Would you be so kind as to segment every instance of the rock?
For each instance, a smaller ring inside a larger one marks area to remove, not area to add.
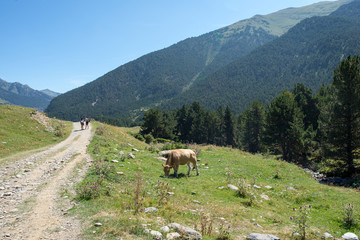
[[[298,191],[293,187],[288,187],[288,189],[294,191]]]
[[[111,162],[116,163],[120,162],[117,160],[111,160]]]
[[[167,160],[167,158],[163,157],[157,157],[156,159],[166,162]]]
[[[245,238],[248,240],[279,240],[281,239],[273,235],[264,234],[252,233]]]
[[[221,186],[217,188],[221,190],[225,188],[224,186]]]
[[[253,188],[257,189],[261,189],[261,187],[256,185],[253,185]]]
[[[272,187],[268,185],[264,187],[267,189],[272,189]]]
[[[176,232],[171,232],[173,233],[168,233],[166,236],[167,239],[169,240],[176,239],[180,239],[181,237],[181,235],[180,234]]]
[[[139,150],[135,148],[132,148],[132,151],[139,152]]]
[[[150,213],[159,211],[158,210],[158,209],[154,207],[148,207],[150,208],[145,208],[144,211],[146,213]]]
[[[191,192],[192,195],[196,195],[196,192]]]
[[[93,225],[97,227],[102,226],[102,223],[98,222]]]
[[[359,239],[358,236],[353,233],[347,232],[349,233],[345,233],[342,237],[342,239],[349,240],[357,240]]]
[[[322,239],[334,239],[334,237],[330,234],[326,232],[325,232],[323,236],[322,235]]]
[[[239,190],[239,188],[231,184],[229,184],[227,185],[230,190],[237,191]]]
[[[268,201],[269,200],[271,199],[266,195],[264,193],[260,195],[261,198]]]
[[[170,228],[168,226],[164,226],[160,228],[160,231],[166,233],[170,232]]]
[[[201,204],[201,202],[197,200],[193,200],[193,203],[200,204]]]
[[[167,192],[167,194],[171,196],[175,194],[174,192]]]
[[[7,192],[2,195],[6,196],[12,196],[12,192]]]
[[[136,159],[135,158],[135,157],[133,153],[129,153],[128,158]]]
[[[160,150],[159,155],[167,157],[168,155],[171,151],[172,150],[164,150],[166,151],[161,151]]]
[[[160,231],[151,230],[150,233],[150,235],[154,236],[156,239],[162,239],[162,233],[158,232]]]
[[[182,233],[183,234],[182,238],[189,239],[202,239],[202,234],[188,227],[182,226],[180,224],[174,223],[172,223],[169,225],[171,229],[172,228],[176,229],[177,231]]]
[[[124,173],[122,172],[117,172],[118,175],[124,175]]]

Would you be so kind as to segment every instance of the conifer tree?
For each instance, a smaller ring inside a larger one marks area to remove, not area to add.
[[[248,151],[252,153],[260,152],[262,147],[262,137],[264,129],[264,125],[265,113],[264,107],[260,101],[256,100],[250,106],[245,112],[243,116],[242,133],[242,145],[245,151]]]
[[[328,135],[328,140],[330,144],[332,153],[334,158],[342,162],[345,168],[344,174],[349,177],[354,175],[356,171],[355,167],[354,160],[359,157],[357,151],[360,147],[360,60],[359,56],[352,57],[348,56],[346,60],[343,60],[334,72],[333,82],[334,92],[334,99],[333,110],[330,119],[330,123]]]
[[[234,116],[229,106],[227,106],[225,110],[224,118],[225,144],[228,145],[235,147],[236,146],[235,137],[235,123]]]
[[[295,161],[299,160],[303,153],[302,139],[303,127],[303,116],[294,99],[294,95],[287,91],[285,91],[275,98],[270,104],[266,113],[265,123],[266,125],[265,134],[265,142],[273,152],[282,154],[283,159],[289,161]]]

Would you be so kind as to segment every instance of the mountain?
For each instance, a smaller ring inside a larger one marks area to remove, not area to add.
[[[21,84],[16,82],[14,83],[10,83],[0,79],[0,104],[7,104],[20,106],[34,108],[42,112],[49,104],[53,97],[40,91],[35,90],[26,85]]]
[[[48,89],[43,89],[45,90],[41,90],[39,91],[53,98],[58,96],[62,93],[58,93]]]
[[[79,116],[86,114],[93,117],[105,116],[110,117],[136,117],[144,111],[169,101],[191,90],[199,81],[235,60],[248,54],[253,50],[277,38],[297,23],[306,18],[313,16],[325,16],[336,10],[340,6],[350,1],[343,0],[334,2],[323,2],[300,8],[290,8],[264,16],[257,15],[251,18],[200,36],[187,39],[162,50],[151,53],[117,68],[92,82],[54,98],[46,110],[49,116],[55,116],[59,118],[70,120],[77,120]]]
[[[331,83],[334,69],[339,65],[341,60],[350,55],[360,55],[360,1],[357,0],[341,7],[329,16],[308,18],[299,23],[279,38],[255,50],[250,54],[233,62],[195,84],[189,91],[178,96],[164,105],[168,108],[184,104],[184,99],[188,99],[187,103],[198,101],[209,108],[214,108],[221,104],[230,106],[233,111],[237,112],[242,111],[252,102],[257,99],[267,103],[282,91],[292,89],[296,83],[302,83],[314,90],[318,89],[323,85]]]

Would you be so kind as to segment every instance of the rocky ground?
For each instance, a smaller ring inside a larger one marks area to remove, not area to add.
[[[80,130],[80,123],[74,123],[74,129],[69,137],[64,141],[44,151],[25,158],[19,159],[6,165],[1,166],[0,171],[0,239],[79,239],[79,235],[81,231],[80,222],[67,214],[69,209],[73,207],[75,203],[68,197],[73,190],[73,185],[81,179],[91,161],[90,156],[85,152],[92,136],[91,129],[84,130]]]

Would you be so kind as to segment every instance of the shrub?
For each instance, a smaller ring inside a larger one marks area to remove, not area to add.
[[[101,190],[101,183],[100,183],[96,181],[91,181],[93,182],[87,181],[89,182],[82,182],[78,184],[75,188],[76,194],[78,195],[78,199],[81,199],[86,200],[93,199],[99,196],[100,196]]]
[[[109,177],[111,172],[112,172],[113,168],[110,164],[101,159],[97,160],[96,160],[93,165],[93,170],[96,175],[105,177]]]
[[[162,181],[158,181],[158,184],[156,186],[156,190],[155,188],[159,200],[158,201],[159,206],[166,205],[168,201],[169,197],[169,196],[168,192],[170,191],[170,187],[169,184]]]
[[[230,231],[231,227],[230,225],[226,226],[225,224],[221,223],[219,229],[219,234],[217,238],[215,239],[223,240],[227,240],[231,239],[230,235]]]
[[[245,198],[245,197],[249,196],[250,192],[249,186],[245,179],[242,178],[237,180],[236,184],[239,189],[236,194],[237,196]]]
[[[151,134],[148,134],[144,136],[145,142],[148,144],[152,143],[152,141],[153,143],[155,139],[154,138]]]
[[[300,234],[300,238],[303,240],[307,239],[306,238],[306,234],[308,227],[309,227],[307,223],[309,219],[310,209],[311,211],[311,205],[306,205],[302,207],[297,208],[299,209],[293,208],[294,213],[295,212],[297,212],[297,214],[293,216],[289,216],[291,217],[289,218],[295,222],[296,229],[294,233],[296,233]]]
[[[348,203],[343,206],[343,210],[344,220],[346,227],[350,229],[353,226],[357,224],[356,217],[355,219],[356,212],[353,203]]]

